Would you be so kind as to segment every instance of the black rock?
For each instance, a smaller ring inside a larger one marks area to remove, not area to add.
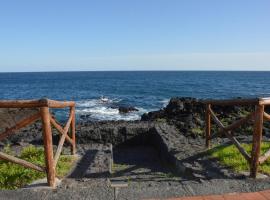
[[[130,106],[126,107],[122,106],[121,105],[118,109],[120,113],[127,113],[136,111],[140,111],[134,107]]]
[[[189,136],[194,137],[194,134],[198,133],[202,134],[204,130],[205,118],[205,105],[202,100],[194,98],[186,97],[173,97],[169,102],[169,104],[164,108],[158,111],[155,111],[143,114],[141,117],[141,121],[156,121],[160,122],[161,120],[176,126],[185,136]],[[251,106],[212,106],[213,110],[220,119],[225,120],[229,124],[236,120],[241,116],[245,115],[250,112],[251,112],[255,109]],[[248,132],[244,129],[238,133],[241,134],[241,132],[246,133]],[[270,113],[270,107],[266,109],[268,109]]]
[[[166,107],[160,110],[143,114],[140,121],[103,121],[99,122],[91,120],[91,115],[87,114],[80,117],[76,125],[76,134],[77,142],[83,144],[93,142],[105,143],[109,142],[113,144],[120,144],[125,141],[144,141],[154,131],[152,131],[154,124],[158,123],[162,127],[163,124],[167,124],[175,126],[179,134],[183,136],[197,139],[204,134],[205,122],[205,105],[201,100],[193,98],[187,98],[173,97]],[[8,143],[17,143],[22,142],[36,144],[43,144],[42,130],[42,126],[40,122],[38,122],[27,127],[21,130],[0,143],[0,147]],[[212,106],[212,109],[220,120],[225,120],[224,124],[230,124],[234,121],[254,110],[254,107],[250,106]],[[244,126],[235,132],[235,135],[252,135],[252,128]],[[128,106],[119,106],[118,108],[120,113],[127,113],[139,110],[134,107]],[[263,135],[269,137],[270,133],[270,123],[265,122],[264,125]],[[53,141],[57,146],[59,139],[59,135],[54,128],[53,131]],[[266,107],[266,112],[270,112],[270,107]],[[213,125],[213,129],[217,128]]]

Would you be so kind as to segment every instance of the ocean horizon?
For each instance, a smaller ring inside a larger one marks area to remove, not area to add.
[[[0,74],[11,73],[71,73],[76,72],[74,73],[87,72],[270,72],[270,70],[206,70],[208,69],[202,70],[163,70],[141,70],[137,70],[131,69],[133,70],[70,70],[62,71],[64,70],[54,71],[1,71]]]
[[[184,97],[192,97],[202,99],[221,99],[242,97],[246,98],[263,97],[270,96],[270,88],[269,71],[68,71],[64,72],[6,72],[0,73],[0,99],[31,99],[48,98],[58,100],[74,100],[76,103],[76,113],[79,117],[83,115],[89,115],[92,120],[138,120],[143,113],[160,109],[166,106],[170,98],[175,96]],[[138,111],[122,114],[117,110],[121,106],[130,106],[135,107]],[[60,111],[56,111],[56,115],[62,116],[66,114]],[[100,100],[101,97],[107,98],[106,102]]]

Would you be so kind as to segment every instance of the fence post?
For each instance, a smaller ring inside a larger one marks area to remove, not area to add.
[[[49,186],[51,187],[55,187],[55,170],[53,158],[53,151],[52,134],[50,122],[50,117],[49,108],[47,107],[41,107],[40,111],[41,113],[41,117],[43,129],[43,137],[44,145],[45,159],[46,165],[47,181]]]
[[[205,121],[206,125],[205,130],[206,146],[208,148],[210,148],[210,144],[211,130],[211,118],[210,111],[211,105],[209,104],[206,105],[205,117]]]
[[[258,105],[256,106],[255,115],[254,126],[253,135],[252,152],[250,166],[250,177],[255,178],[256,178],[257,173],[258,169],[260,153],[262,136],[263,122],[264,105]]]
[[[76,153],[76,139],[75,137],[76,133],[75,128],[76,124],[75,111],[75,107],[73,105],[70,109],[70,111],[72,110],[74,111],[73,114],[71,124],[71,135],[72,141],[71,152],[74,156]]]

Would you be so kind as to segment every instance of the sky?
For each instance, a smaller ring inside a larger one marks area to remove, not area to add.
[[[0,72],[35,71],[93,71],[116,70],[270,70],[270,0],[84,0],[4,0],[0,0]]]

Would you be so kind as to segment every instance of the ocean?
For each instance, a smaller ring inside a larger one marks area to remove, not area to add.
[[[219,99],[241,97],[263,97],[270,96],[270,72],[249,72],[197,71],[131,71],[115,72],[51,72],[29,73],[0,73],[0,99],[37,99],[45,97],[56,100],[72,100],[76,101],[76,111],[77,117],[84,115],[90,116],[91,120],[99,121],[102,120],[138,120],[143,113],[160,109],[167,105],[170,98],[175,96],[188,97],[194,97],[203,99],[208,98]],[[135,106],[139,111],[124,114],[119,113],[118,106]],[[66,111],[56,110],[55,114],[61,117],[66,116]],[[109,99],[105,103],[99,99],[102,97]]]

